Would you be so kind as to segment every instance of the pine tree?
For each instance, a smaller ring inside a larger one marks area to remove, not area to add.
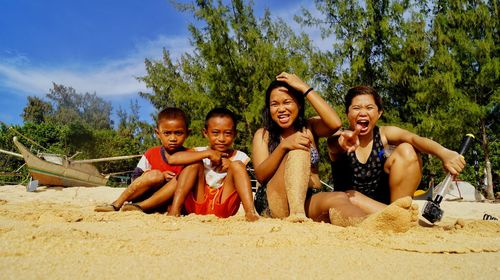
[[[206,0],[188,4],[177,4],[177,8],[193,15],[197,23],[189,26],[194,52],[185,52],[177,62],[173,62],[168,51],[164,51],[163,61],[154,61],[146,60],[147,75],[140,78],[153,92],[140,94],[152,102],[157,109],[167,106],[177,106],[189,113],[195,133],[201,130],[206,113],[213,107],[226,107],[236,113],[239,123],[238,127],[239,135],[237,139],[238,148],[249,151],[253,133],[260,125],[260,118],[263,107],[265,90],[273,78],[282,71],[293,72],[306,80],[311,77],[308,62],[308,56],[311,52],[313,46],[306,35],[297,35],[281,20],[272,20],[269,10],[265,12],[262,19],[256,19],[251,4],[247,5],[242,0],[234,0],[227,4]]]

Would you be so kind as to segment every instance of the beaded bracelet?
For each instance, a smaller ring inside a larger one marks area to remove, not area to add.
[[[313,87],[310,88],[303,94],[304,98],[309,94],[309,91],[310,93],[313,89]]]

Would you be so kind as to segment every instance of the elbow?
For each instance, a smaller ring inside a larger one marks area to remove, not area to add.
[[[257,167],[254,171],[255,177],[260,184],[265,184],[267,181],[267,176],[265,176],[261,170],[258,170]]]

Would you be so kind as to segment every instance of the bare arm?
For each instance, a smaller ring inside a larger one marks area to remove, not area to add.
[[[408,143],[418,150],[418,151],[436,156],[442,161],[444,168],[452,174],[456,175],[461,172],[465,165],[465,160],[463,156],[452,150],[447,149],[438,143],[428,138],[422,137],[409,131],[393,126],[383,126],[381,129],[381,133],[386,137],[388,144],[394,145],[398,145],[402,143]]]
[[[261,183],[265,183],[270,180],[278,168],[285,155],[289,150],[296,149],[300,149],[308,151],[310,146],[311,142],[306,133],[301,132],[297,132],[281,142],[271,154],[269,154],[268,147],[268,135],[266,131],[261,128],[254,135],[252,146],[252,161],[254,165],[254,169],[257,180]]]
[[[332,161],[334,161],[338,158],[340,154],[347,152],[349,153],[354,152],[359,145],[359,140],[358,136],[360,131],[358,130],[353,131],[349,130],[344,130],[342,131],[337,131],[334,136],[329,137],[327,141],[328,149],[329,156]]]
[[[309,119],[309,123],[316,137],[325,137],[329,136],[342,126],[340,118],[336,112],[322,97],[313,90],[311,90],[305,98],[308,100],[318,114],[319,115]],[[282,81],[287,83],[298,91],[304,93],[311,87],[294,74],[283,72],[276,77],[277,81]]]
[[[220,165],[222,157],[227,157],[227,153],[223,153],[210,149],[202,151],[196,151],[192,150],[184,151],[177,152],[171,155],[165,153],[168,163],[174,165],[186,165],[194,163],[202,160],[205,158],[209,158],[215,166]]]

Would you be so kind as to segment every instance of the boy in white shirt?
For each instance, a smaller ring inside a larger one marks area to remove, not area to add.
[[[236,136],[236,120],[234,115],[230,110],[223,108],[217,108],[210,111],[207,115],[203,132],[209,143],[209,147],[199,147],[191,151],[185,151],[177,153],[169,158],[169,164],[188,164],[178,177],[178,184],[168,215],[179,216],[182,205],[188,213],[192,213],[205,215],[212,214],[224,218],[234,215],[238,210],[241,201],[245,212],[245,216],[248,221],[254,221],[258,219],[254,206],[249,175],[246,170],[246,166],[250,159],[245,153],[231,148]]]

